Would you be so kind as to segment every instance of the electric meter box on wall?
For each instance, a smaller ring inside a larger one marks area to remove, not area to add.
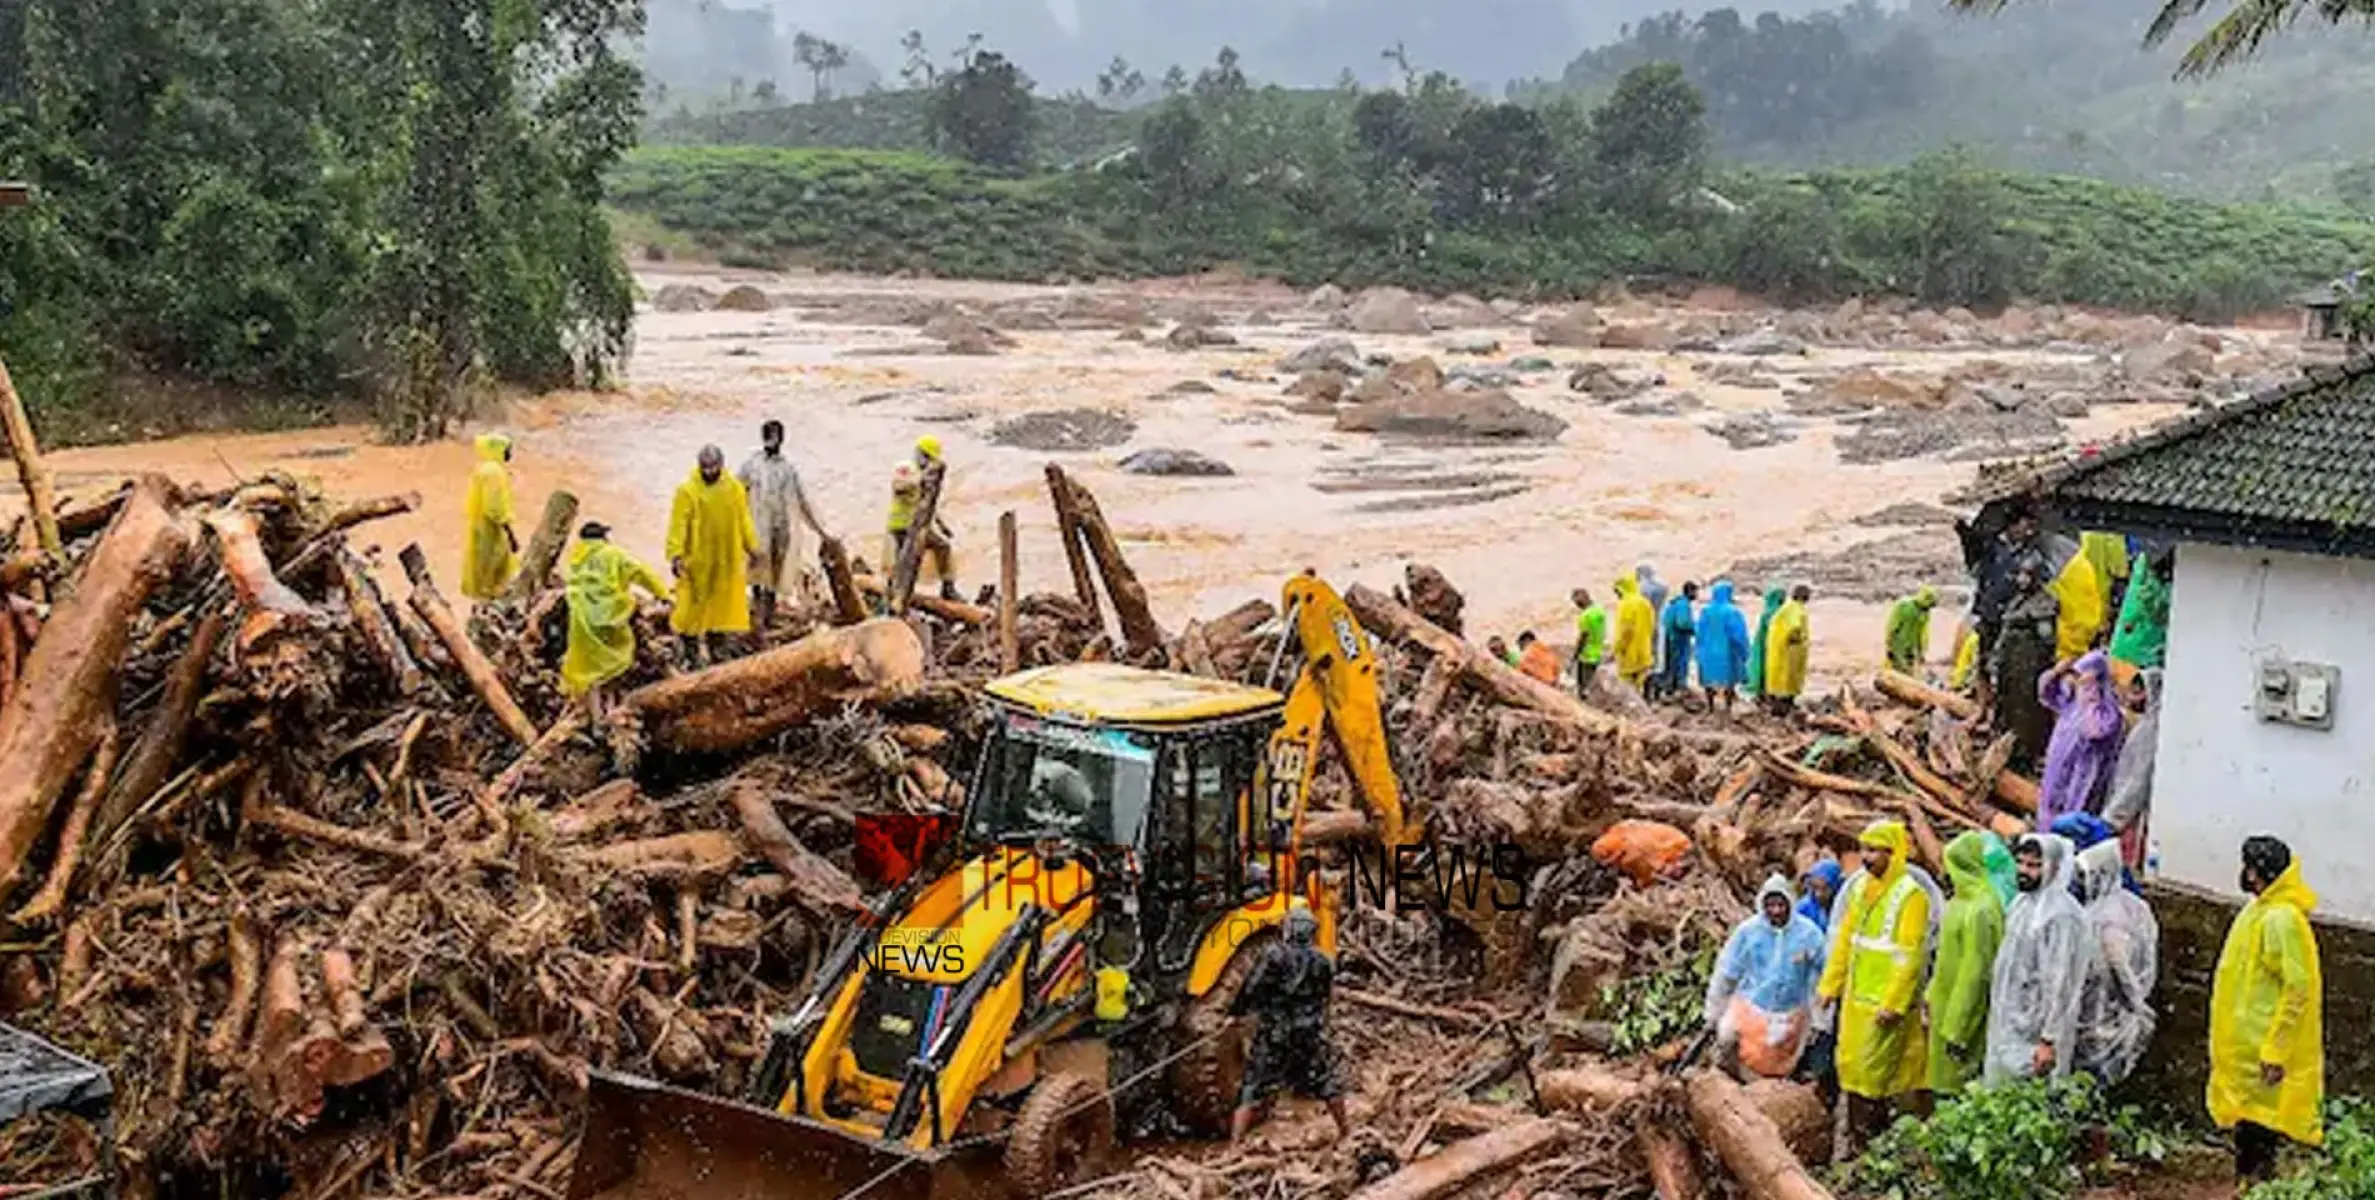
[[[2287,660],[2280,657],[2264,657],[2258,664],[2254,690],[2254,708],[2261,721],[2282,723],[2310,729],[2332,730],[2340,675],[2338,666]]]

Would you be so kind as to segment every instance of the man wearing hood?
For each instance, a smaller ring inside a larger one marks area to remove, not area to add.
[[[736,475],[747,495],[760,541],[761,556],[751,598],[762,629],[773,624],[779,592],[788,571],[797,581],[802,577],[802,553],[793,519],[795,510],[801,523],[821,541],[828,537],[818,520],[801,483],[796,467],[783,452],[785,433],[782,421],[769,419],[761,427],[762,447],[747,459]]]
[[[1928,656],[1930,617],[1938,602],[1938,590],[1925,585],[1912,595],[1901,598],[1892,607],[1887,620],[1885,646],[1887,660],[1891,669],[1910,674],[1918,673]]]
[[[1349,1116],[1331,1043],[1326,1035],[1326,1017],[1333,984],[1334,963],[1316,947],[1317,919],[1307,907],[1295,907],[1286,914],[1280,939],[1264,949],[1230,1006],[1232,1016],[1254,1015],[1257,1023],[1249,1044],[1239,1104],[1232,1117],[1231,1142],[1241,1141],[1257,1120],[1265,1118],[1276,1094],[1284,1089],[1326,1103],[1340,1139],[1349,1134]]]
[[[2091,651],[2066,666],[2057,666],[2037,682],[2039,703],[2055,715],[2040,786],[2037,824],[2044,829],[2065,814],[2098,810],[2117,760],[2127,727],[2110,678],[2109,661],[2101,651]]]
[[[2032,771],[2045,754],[2054,718],[2040,698],[2038,684],[2055,667],[2055,628],[2061,603],[2045,584],[2043,557],[2032,554],[2021,557],[2011,570],[2012,596],[2002,611],[2001,624],[1987,660],[1988,693],[1992,704],[1994,729],[2015,736],[2011,767],[2022,772]]]
[[[2317,902],[2288,846],[2274,837],[2254,836],[2243,842],[2240,885],[2251,897],[2233,920],[2216,967],[2210,1006],[2210,1075],[2206,1096],[2210,1116],[2220,1127],[2233,1129],[2237,1174],[2245,1180],[2264,1179],[2273,1171],[2283,1138],[2315,1147],[2323,1143],[2322,977],[2318,948],[2309,917]]]
[[[1711,977],[1705,1003],[1705,1020],[1718,1032],[1718,1045],[1734,1055],[1745,1070],[1766,1078],[1785,1078],[1795,1070],[1809,1031],[1813,989],[1822,972],[1826,950],[1823,931],[1793,908],[1789,879],[1775,873],[1761,887],[1755,910],[1735,928],[1724,946]]]
[[[1765,675],[1771,627],[1775,618],[1787,600],[1787,589],[1777,586],[1768,588],[1764,593],[1760,615],[1755,624],[1746,671],[1744,693],[1753,696],[1761,696],[1764,692]]]
[[[632,589],[639,587],[656,597],[666,592],[666,584],[648,567],[608,540],[609,527],[590,520],[581,527],[579,544],[570,552],[564,573],[568,619],[566,644],[560,670],[563,694],[584,699],[591,716],[598,720],[604,715],[603,686],[633,668],[636,644],[632,622],[637,608]]]
[[[1939,1097],[1952,1097],[1979,1076],[1983,1067],[1992,970],[2004,932],[2004,908],[1986,871],[1987,833],[1967,830],[1948,843],[1943,858],[1953,892],[1946,905],[1933,972],[1925,998],[1929,1021],[1928,1088]]]
[[[1749,636],[1745,618],[1734,602],[1734,589],[1730,580],[1715,581],[1709,603],[1702,608],[1696,620],[1695,642],[1700,684],[1706,691],[1711,705],[1729,713],[1738,689],[1744,680],[1749,652]]]
[[[1696,634],[1696,603],[1699,591],[1696,581],[1686,581],[1679,592],[1663,606],[1660,619],[1660,649],[1656,680],[1657,697],[1663,699],[1678,697],[1687,689],[1693,656],[1692,649]]]
[[[1917,880],[1910,862],[1911,837],[1902,822],[1880,820],[1862,831],[1864,867],[1844,888],[1832,926],[1825,968],[1817,992],[1822,1001],[1839,1003],[1836,1066],[1840,1087],[1847,1094],[1851,1146],[1883,1126],[1892,1102],[1921,1088],[1925,1078],[1925,1045],[1914,1011],[1933,914],[1930,892]]]
[[[1656,608],[1642,593],[1635,580],[1619,576],[1613,585],[1619,600],[1616,623],[1615,658],[1618,673],[1625,683],[1638,690],[1645,688],[1656,663]]]
[[[479,435],[473,444],[477,462],[468,485],[465,511],[467,546],[460,583],[463,595],[480,601],[496,599],[510,581],[515,570],[518,544],[512,525],[514,514],[512,481],[507,467],[512,455],[512,440],[505,434],[492,432]]]
[[[2014,846],[2020,893],[2006,912],[2005,934],[1993,968],[1986,1052],[1986,1078],[1990,1083],[2008,1079],[2060,1077],[2072,1071],[2079,1001],[2093,951],[2085,917],[2073,892],[2073,852],[2067,840],[2052,834],[2029,834]]]
[[[2164,677],[2163,669],[2156,666],[2140,669],[2133,684],[2140,698],[2141,714],[2125,736],[2100,815],[2119,837],[2124,861],[2131,871],[2141,869],[2145,861]]]
[[[1635,576],[1638,588],[1654,614],[1664,614],[1668,601],[1669,590],[1659,577],[1656,568],[1651,564],[1645,562],[1637,565]],[[1664,664],[1662,643],[1653,647],[1653,652],[1658,656],[1653,666],[1662,668]]]
[[[2118,843],[2106,840],[2079,853],[2077,875],[2094,951],[2080,1000],[2074,1067],[2094,1076],[2107,1087],[2126,1080],[2144,1056],[2156,1024],[2150,997],[2157,977],[2158,924],[2146,902],[2124,887]]]
[[[1811,586],[1800,583],[1792,589],[1789,601],[1778,610],[1770,626],[1763,686],[1767,707],[1777,715],[1786,715],[1793,709],[1806,684],[1810,653],[1810,632],[1807,605],[1811,598]]]
[[[665,550],[676,582],[670,626],[685,640],[688,656],[699,662],[712,657],[720,648],[713,644],[720,635],[747,633],[750,627],[750,606],[746,595],[748,571],[760,546],[743,485],[725,471],[724,454],[711,444],[700,450],[695,471],[678,487],[673,500]]]

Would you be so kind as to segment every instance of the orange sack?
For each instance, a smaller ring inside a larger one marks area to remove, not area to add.
[[[1658,822],[1628,819],[1614,824],[1592,844],[1591,853],[1596,861],[1627,876],[1638,886],[1646,887],[1658,878],[1669,875],[1690,853],[1693,845],[1689,836],[1673,826]]]

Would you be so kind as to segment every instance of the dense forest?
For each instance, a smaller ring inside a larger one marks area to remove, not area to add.
[[[603,378],[623,356],[633,292],[600,208],[603,175],[635,138],[640,75],[616,48],[638,30],[642,8],[631,0],[489,0],[464,19],[444,0],[5,0],[0,3],[0,176],[34,183],[36,203],[0,214],[0,347],[55,438],[105,434],[137,378],[372,407],[400,437],[435,437],[485,381],[546,385]],[[135,431],[168,428],[185,404],[139,415]]]

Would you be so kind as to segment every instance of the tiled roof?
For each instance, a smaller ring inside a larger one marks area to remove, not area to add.
[[[2038,496],[2073,525],[2162,537],[2375,557],[2375,358],[2361,358],[2338,367],[2315,367],[2291,384],[2160,426],[2138,437],[2028,473],[2025,479],[1992,481],[1999,496],[2023,491]]]

